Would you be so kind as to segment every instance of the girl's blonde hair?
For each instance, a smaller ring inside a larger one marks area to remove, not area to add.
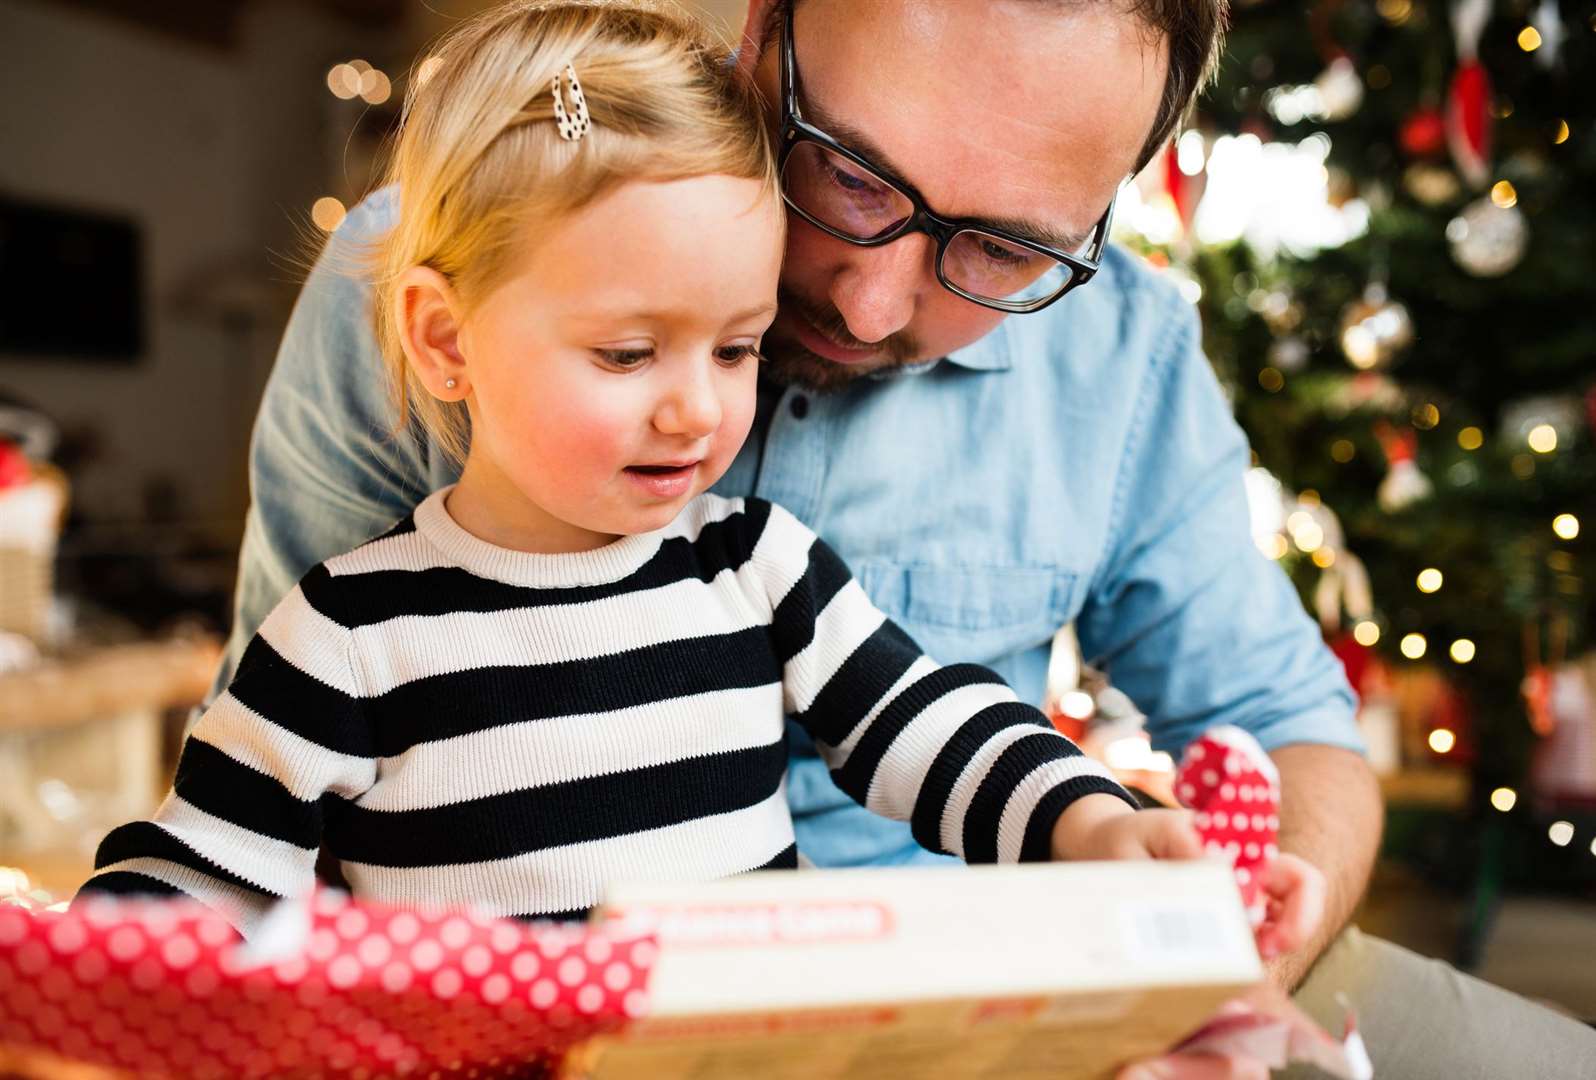
[[[757,94],[734,70],[723,47],[695,20],[678,9],[646,0],[520,0],[477,16],[449,33],[422,68],[414,70],[387,182],[398,185],[398,221],[373,250],[376,327],[401,429],[415,421],[441,451],[462,463],[470,429],[464,403],[442,403],[428,392],[400,349],[398,277],[411,266],[428,266],[447,278],[467,310],[493,288],[538,226],[583,207],[625,180],[667,180],[717,174],[760,180],[775,194],[775,167]],[[554,118],[553,81],[568,63],[575,67],[591,117],[591,130],[577,142],[562,140]]]

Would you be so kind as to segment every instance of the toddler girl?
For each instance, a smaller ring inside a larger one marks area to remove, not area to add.
[[[708,494],[751,430],[761,335],[773,319],[784,222],[758,102],[690,21],[635,2],[517,4],[488,13],[450,36],[431,80],[412,88],[391,176],[402,196],[398,221],[375,253],[377,319],[402,417],[464,463],[458,484],[433,494],[387,534],[312,569],[266,620],[235,675],[186,740],[173,789],[152,820],[119,827],[100,846],[92,891],[186,893],[221,911],[247,935],[273,900],[309,889],[324,845],[356,894],[398,904],[468,905],[504,916],[580,916],[615,878],[708,878],[797,863],[785,792],[784,716],[811,731],[841,788],[873,811],[909,822],[922,845],[975,863],[1057,858],[1196,857],[1201,846],[1183,812],[1139,812],[1108,775],[983,667],[937,665],[877,610],[832,551],[778,505]]]

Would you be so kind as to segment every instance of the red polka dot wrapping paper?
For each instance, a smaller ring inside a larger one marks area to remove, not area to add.
[[[1206,732],[1187,747],[1175,779],[1175,792],[1181,803],[1195,812],[1195,825],[1209,855],[1228,859],[1233,866],[1245,908],[1254,927],[1261,924],[1267,911],[1260,874],[1278,853],[1280,784],[1277,769],[1254,737],[1239,728],[1224,726]]]
[[[0,1046],[111,1068],[131,1076],[172,1078],[445,1076],[524,1077],[552,1075],[564,1054],[591,1037],[614,1031],[647,1011],[647,982],[658,947],[654,937],[598,927],[525,924],[462,912],[405,910],[322,891],[301,903],[296,946],[268,957],[245,945],[224,918],[197,904],[181,900],[91,898],[65,913],[0,906]]]

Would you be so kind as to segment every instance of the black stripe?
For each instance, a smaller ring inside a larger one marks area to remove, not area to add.
[[[835,745],[843,741],[869,707],[882,700],[908,669],[923,654],[915,642],[896,624],[888,619],[870,635],[839,668],[815,697],[809,709],[793,718],[817,741]],[[868,703],[863,711],[859,707],[860,702]]]
[[[1044,763],[1080,755],[1080,751],[1070,741],[1050,729],[1019,738],[1000,753],[979,785],[966,812],[963,828],[964,859],[968,863],[995,863],[998,857],[997,844],[1000,820],[1008,801],[1025,777]]]
[[[153,822],[141,821],[127,824],[114,829],[101,843],[96,853],[95,864],[97,870],[133,858],[150,858],[162,860],[200,872],[218,880],[259,895],[276,898],[275,894],[213,862]]]
[[[554,912],[525,914],[509,916],[509,918],[526,923],[552,922],[561,923],[587,923],[594,909],[590,907],[585,908]]]
[[[81,886],[72,904],[75,909],[79,900],[97,894],[120,896],[183,896],[182,891],[168,883],[141,873],[129,871],[114,871],[97,875]]]
[[[259,835],[282,841],[310,851],[320,847],[322,818],[318,802],[297,799],[280,781],[239,762],[195,735],[187,738],[177,768],[173,791],[201,811]]]
[[[405,517],[399,521],[388,531],[374,538],[369,542],[373,543],[407,534],[415,531],[415,523],[413,514]]]
[[[644,706],[679,697],[721,690],[766,686],[782,680],[764,626],[754,626],[742,631],[656,644],[610,656],[530,666],[497,666],[430,676],[404,684],[363,703],[379,756],[396,756],[415,745],[518,722]]]
[[[975,755],[999,732],[1020,724],[1036,723],[1034,710],[1021,702],[1000,702],[982,710],[964,722],[938,753],[921,786],[911,818],[912,831],[916,841],[929,850],[952,854],[942,847],[941,828],[948,800],[955,784]]]
[[[771,631],[779,661],[784,664],[810,644],[814,637],[816,620],[835,595],[852,580],[851,574],[843,562],[829,546],[817,538],[809,548],[806,570],[775,608]]]
[[[360,715],[358,700],[312,677],[279,654],[259,634],[249,642],[228,692],[239,702],[276,725],[315,744],[340,753],[363,757],[376,756],[369,726]]]
[[[713,754],[665,764],[555,784],[426,809],[380,812],[340,800],[328,804],[328,843],[340,860],[392,867],[426,867],[496,860],[545,849],[651,830],[754,806],[777,792],[786,768],[785,738],[759,748]]]
[[[414,571],[388,570],[328,577],[329,588],[300,585],[316,610],[338,624],[352,629],[407,615],[443,615],[461,612],[485,612],[589,602],[695,579],[706,583],[726,569],[738,570],[750,554],[749,529],[768,512],[768,507],[751,507],[702,528],[695,542],[679,537],[666,540],[647,563],[620,581],[591,586],[548,588],[520,586],[482,578],[460,568],[448,567]]]
[[[855,746],[842,768],[831,773],[838,786],[861,804],[865,802],[870,785],[880,761],[902,730],[922,712],[949,693],[965,686],[1002,683],[1001,678],[987,668],[973,664],[958,664],[937,669],[906,687],[877,717]],[[872,699],[856,712],[854,724],[878,698]]]
[[[797,869],[798,865],[796,843],[789,845],[763,864],[747,872],[759,872],[769,870],[788,870]]]
[[[1052,848],[1052,834],[1059,817],[1068,806],[1082,796],[1097,793],[1113,795],[1135,804],[1126,790],[1108,778],[1097,776],[1083,776],[1065,782],[1048,791],[1038,802],[1028,821],[1022,842],[1020,862],[1050,861],[1053,857]]]

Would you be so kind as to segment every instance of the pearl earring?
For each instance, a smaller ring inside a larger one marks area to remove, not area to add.
[[[445,382],[445,388],[451,390],[455,388],[457,384],[456,378],[448,378]]]

